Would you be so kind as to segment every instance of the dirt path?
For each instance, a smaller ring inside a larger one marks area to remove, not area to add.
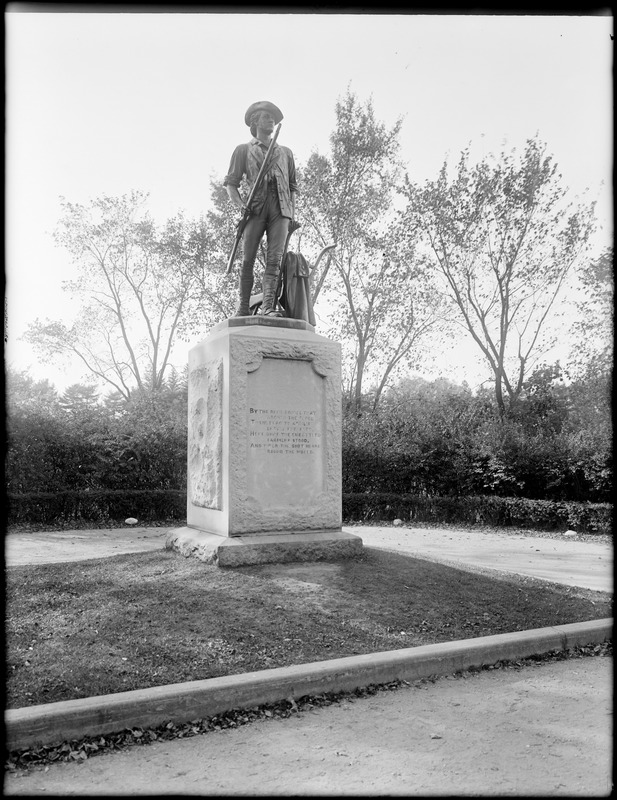
[[[80,764],[63,763],[8,777],[4,787],[6,795],[162,795],[166,794],[327,795],[398,794],[410,796],[449,795],[607,796],[611,789],[612,658],[587,658],[527,666],[521,670],[496,670],[419,685],[301,713],[288,719],[274,718],[237,728],[100,755]]]
[[[69,562],[113,556],[121,554],[155,550],[163,548],[167,533],[172,528],[154,527],[138,527],[134,528],[54,531],[44,532],[11,533],[5,539],[5,558],[8,566],[17,566],[31,564],[56,563]]]

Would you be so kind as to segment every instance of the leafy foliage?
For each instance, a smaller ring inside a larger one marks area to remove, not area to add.
[[[29,529],[47,526],[60,529],[78,527],[98,528],[124,524],[127,517],[134,517],[142,524],[167,524],[174,520],[186,519],[186,489],[164,489],[150,488],[138,490],[124,488],[112,490],[91,489],[68,490],[64,489],[52,492],[28,492],[16,494],[9,493],[7,497],[9,509],[8,516],[11,525],[25,526]]]
[[[33,404],[28,396],[16,392],[9,403],[6,469],[8,493],[14,495],[48,492],[110,490],[175,490],[186,487],[186,383],[172,372],[171,381],[155,393],[134,396],[130,401],[105,403],[95,402],[89,387],[72,387],[65,395],[64,402],[58,399],[51,403]],[[10,384],[18,388],[37,384],[9,371]],[[47,382],[39,382],[39,394],[48,389]],[[85,404],[80,401],[84,394],[90,399]]]
[[[608,502],[612,499],[612,440],[609,404],[599,405],[595,414],[583,415],[585,391],[580,385],[564,386],[554,383],[560,371],[554,366],[537,372],[528,380],[526,395],[519,400],[514,414],[501,418],[493,395],[485,390],[474,394],[467,387],[455,385],[443,379],[429,383],[421,379],[403,381],[386,395],[379,409],[359,415],[349,412],[343,417],[343,492],[388,492],[436,496],[491,495],[542,499]]]
[[[614,318],[614,272],[613,247],[606,249],[597,259],[591,259],[584,264],[579,274],[582,297],[577,304],[578,314],[572,325],[576,346],[573,350],[568,371],[575,376],[590,378],[594,375],[610,375],[613,364]]]
[[[356,493],[343,495],[343,512],[345,520],[367,523],[374,521],[389,521],[397,519],[444,524],[482,524],[501,528],[506,527],[523,528],[536,531],[574,528],[577,532],[609,534],[612,530],[613,506],[608,503],[589,504],[569,501],[559,502],[522,498],[482,496],[447,497],[379,492],[370,494]]]

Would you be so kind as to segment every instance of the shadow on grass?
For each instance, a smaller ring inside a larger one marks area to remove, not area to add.
[[[288,665],[612,616],[612,597],[601,593],[577,590],[514,576],[493,577],[378,549],[367,548],[361,557],[345,561],[263,565],[224,570],[168,551],[133,554],[82,562],[9,568],[7,572],[7,626],[8,708],[110,693]]]

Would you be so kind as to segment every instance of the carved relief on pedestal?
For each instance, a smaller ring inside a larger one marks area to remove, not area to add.
[[[216,361],[204,364],[192,371],[189,377],[189,403],[188,424],[189,428],[188,443],[188,475],[190,494],[193,505],[218,510],[222,510],[222,479],[223,473],[222,434],[223,412],[223,361],[221,357]]]

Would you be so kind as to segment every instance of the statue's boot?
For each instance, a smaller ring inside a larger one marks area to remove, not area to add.
[[[239,291],[239,304],[234,316],[238,317],[250,315],[250,309],[249,307],[250,297],[253,285],[253,277],[241,276]]]
[[[278,275],[273,275],[275,276],[264,274],[263,285],[263,291],[262,314],[266,316],[282,317],[283,316],[276,308],[276,287]]]

